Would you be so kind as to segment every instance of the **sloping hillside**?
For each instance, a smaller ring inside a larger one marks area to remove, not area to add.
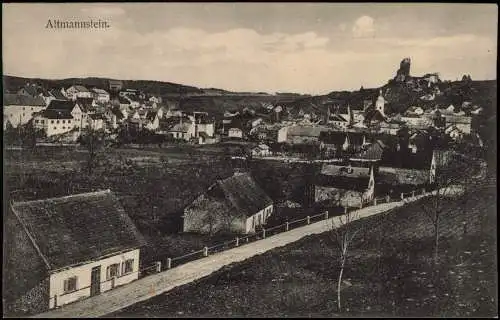
[[[441,234],[440,265],[432,265],[432,226],[422,213],[418,202],[394,210],[382,215],[378,215],[354,222],[361,230],[352,246],[344,275],[342,295],[344,312],[338,313],[336,298],[336,283],[339,269],[336,260],[338,253],[327,234],[308,237],[295,243],[229,266],[210,276],[135,305],[108,316],[169,317],[189,316],[224,317],[244,316],[265,317],[309,316],[326,317],[405,317],[491,317],[497,315],[496,210],[496,187],[490,186],[480,190],[479,197],[470,200],[466,211],[458,203],[451,201],[443,214]],[[465,234],[462,221],[467,221],[467,231]]]

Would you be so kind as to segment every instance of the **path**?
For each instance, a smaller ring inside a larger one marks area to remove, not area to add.
[[[270,250],[279,247],[292,243],[306,236],[326,232],[333,222],[338,223],[339,216],[287,231],[252,243],[214,254],[204,258],[190,262],[169,270],[140,279],[126,285],[80,301],[66,305],[58,309],[39,314],[33,317],[100,317],[161,294],[177,287],[207,276],[227,265],[236,262],[242,261]],[[410,199],[403,202],[392,202],[364,208],[358,210],[358,219],[378,214],[403,205]],[[423,197],[419,196],[413,199]]]

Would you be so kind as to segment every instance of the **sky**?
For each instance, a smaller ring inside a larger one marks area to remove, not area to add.
[[[2,42],[4,74],[26,77],[35,77],[55,79],[96,76],[132,80],[155,80],[173,82],[205,88],[219,88],[236,91],[290,92],[322,94],[337,90],[354,90],[381,86],[394,76],[402,58],[411,57],[411,75],[439,72],[441,79],[454,80],[467,73],[475,80],[496,79],[498,7],[494,4],[409,4],[381,3],[377,4],[305,3],[23,3],[2,4]],[[86,21],[90,19],[107,21],[111,27],[105,29],[46,29],[49,20]]]

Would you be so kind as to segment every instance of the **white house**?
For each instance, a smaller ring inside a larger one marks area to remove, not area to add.
[[[242,138],[243,136],[243,131],[241,129],[237,128],[230,128],[228,131],[228,137],[237,138]]]
[[[34,97],[27,95],[13,94],[4,94],[3,104],[4,130],[8,121],[14,128],[20,125],[26,124],[32,119],[34,114],[44,110],[46,106],[45,102],[42,98],[38,96]]]
[[[106,103],[110,101],[110,94],[106,91],[102,89],[97,88],[93,88],[92,91],[93,96],[95,100],[102,103]]]
[[[185,208],[183,218],[183,232],[212,233],[219,231],[226,231],[243,234],[253,233],[261,226],[265,225],[268,218],[273,212],[273,202],[266,193],[262,190],[248,173],[235,173],[234,175],[223,180],[219,180],[209,187],[207,191],[200,195],[189,205]]]
[[[157,103],[155,104],[161,103],[161,99],[160,97],[152,96],[149,99],[150,102]]]
[[[39,129],[43,129],[47,137],[51,136],[65,133],[75,129],[75,120],[71,113],[67,111],[63,110],[44,110],[34,115],[33,121],[34,127]]]
[[[114,193],[108,190],[48,199],[11,203],[7,220],[8,230],[6,236],[9,250],[5,254],[9,270],[6,281],[16,293],[13,305],[19,310],[24,309],[35,314],[107,291],[138,279],[140,249],[146,242],[122,207]]]
[[[449,136],[454,140],[458,140],[462,138],[464,135],[464,134],[456,125],[452,124],[445,128],[445,133]]]
[[[65,90],[65,96],[72,100],[76,100],[78,98],[93,98],[93,96],[92,92],[88,90],[85,86],[79,85],[74,85]]]
[[[104,119],[103,115],[99,114],[92,114],[88,116],[88,120],[89,126],[92,130],[99,130],[104,129]]]
[[[72,115],[74,121],[72,123],[74,127],[79,128],[84,128],[88,126],[88,114],[82,110],[79,104],[72,101],[54,100],[50,102],[50,103],[46,110],[49,110],[64,113],[68,113]]]
[[[252,156],[267,156],[271,154],[270,147],[264,144],[259,144],[259,145],[255,147],[251,150]]]
[[[181,122],[176,124],[171,128],[167,131],[174,137],[172,138],[188,141],[192,138],[195,137],[195,124],[189,121],[185,122]]]

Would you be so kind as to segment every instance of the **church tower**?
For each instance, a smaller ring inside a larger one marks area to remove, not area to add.
[[[376,110],[377,110],[385,117],[384,109],[385,103],[386,102],[382,94],[382,89],[380,89],[379,96],[377,99],[376,104]]]

